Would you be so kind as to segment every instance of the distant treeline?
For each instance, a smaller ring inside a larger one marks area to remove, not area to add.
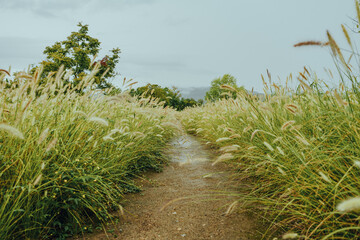
[[[158,85],[154,84],[147,84],[146,86],[140,87],[136,89],[131,89],[130,94],[132,96],[136,96],[140,98],[145,97],[149,97],[159,99],[159,100],[165,102],[164,106],[172,107],[178,111],[180,111],[186,108],[187,107],[193,107],[201,105],[205,102],[201,99],[197,101],[192,98],[183,98],[180,93],[178,89],[175,87],[170,88],[166,87],[162,87]]]

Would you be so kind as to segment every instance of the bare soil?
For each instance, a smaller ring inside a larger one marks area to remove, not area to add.
[[[170,163],[162,173],[150,173],[137,182],[142,185],[143,192],[139,193],[126,195],[126,199],[123,205],[124,213],[120,218],[119,224],[109,227],[107,232],[100,232],[84,236],[77,239],[134,239],[138,240],[167,239],[171,240],[180,239],[222,239],[237,240],[258,239],[262,238],[257,233],[260,227],[256,223],[256,217],[248,214],[235,211],[226,215],[230,205],[237,199],[224,193],[238,191],[238,184],[233,184],[228,178],[230,174],[225,166],[221,164],[211,165],[212,152],[208,150],[192,136],[184,135],[172,142],[167,153]]]

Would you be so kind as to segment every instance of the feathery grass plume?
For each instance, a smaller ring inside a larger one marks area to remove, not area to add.
[[[110,133],[113,134],[120,133],[120,134],[124,133],[125,129],[124,131],[124,128],[119,128],[121,129],[117,128],[115,128],[111,130]]]
[[[287,104],[283,107],[289,111],[294,114],[298,111],[298,107],[294,104]]]
[[[256,129],[252,134],[250,140],[251,142],[255,136],[257,132],[262,131],[258,129]]]
[[[0,126],[0,130],[6,131],[8,133],[12,136],[20,139],[24,140],[24,136],[23,133],[22,133],[16,128],[4,123],[1,123]]]
[[[321,47],[326,46],[330,43],[327,42],[315,41],[303,41],[305,42],[300,42],[296,44],[292,45],[295,47],[308,46],[319,46]]]
[[[40,174],[35,180],[33,183],[34,187],[35,186],[39,183],[40,183],[42,176],[42,174]]]
[[[225,153],[221,155],[216,159],[217,160],[213,162],[212,165],[213,166],[222,161],[224,161],[232,159],[234,156],[230,153]]]
[[[355,197],[343,201],[338,204],[336,208],[339,212],[347,212],[360,210],[360,197]]]
[[[328,37],[331,48],[334,55],[334,56],[338,56],[340,60],[343,64],[344,66],[348,68],[348,65],[346,63],[342,53],[341,52],[341,51],[337,44],[329,32],[328,30],[327,33],[327,37]]]
[[[307,78],[303,73],[299,72],[300,76],[306,80],[307,80]]]
[[[232,145],[228,146],[225,146],[219,149],[221,152],[231,152],[236,151],[241,147],[238,145]]]
[[[278,146],[276,148],[279,152],[280,154],[284,156],[285,154],[283,150]]]
[[[127,148],[135,144],[134,142],[132,142],[128,143],[125,147],[124,145],[124,148]]]
[[[283,137],[276,137],[272,142],[272,144],[276,144],[274,143],[278,142],[282,141]]]
[[[347,41],[351,48],[352,48],[352,43],[348,33],[344,25],[342,23],[341,25],[342,29]]]
[[[264,141],[263,143],[270,151],[274,151],[274,149],[268,142]]]
[[[354,166],[358,168],[360,168],[360,161],[356,160],[354,162]]]
[[[30,80],[34,78],[30,75],[24,72],[19,72],[19,73],[15,75],[15,79],[25,79]]]
[[[108,126],[109,125],[107,121],[105,119],[98,117],[93,117],[95,116],[88,118],[88,121],[94,122],[104,126]]]
[[[328,30],[327,32],[327,36],[329,41],[329,44],[331,48],[332,52],[334,56],[337,56],[337,52],[336,48],[337,46],[334,40],[330,34]]]
[[[328,176],[321,171],[318,172],[318,173],[324,181],[329,182],[327,183],[331,183],[331,181]]]
[[[311,144],[303,137],[299,136],[295,136],[300,142],[307,146]]]
[[[202,131],[204,131],[204,129],[203,128],[200,128],[196,129],[196,131],[197,135],[198,134]]]
[[[348,103],[344,101],[343,100],[338,93],[336,89],[334,91],[334,96],[337,101],[339,105],[346,106],[348,105]]]
[[[46,148],[45,152],[49,152],[52,148],[54,148],[56,144],[58,139],[56,138],[55,138],[51,141],[50,142]]]
[[[284,239],[295,239],[299,237],[300,236],[296,233],[290,232],[289,233],[285,233],[282,237]]]
[[[47,129],[43,130],[43,132],[41,133],[37,142],[38,145],[40,145],[47,137],[50,129],[49,128],[45,128]]]
[[[10,76],[10,74],[7,70],[3,69],[0,69],[0,72],[4,72],[5,73],[9,76]]]
[[[245,133],[253,128],[251,126],[247,126],[247,127],[243,129],[244,134]]]
[[[261,74],[262,81],[264,86],[265,90],[268,90],[269,89],[267,84],[265,80],[264,81],[264,76]]]
[[[291,120],[286,122],[282,125],[281,130],[283,131],[287,129],[287,127],[288,127],[294,124],[296,122],[293,120]]]
[[[112,141],[115,139],[108,135],[106,136],[104,136],[103,139],[105,141]]]
[[[308,75],[309,77],[310,75],[310,74],[306,67],[304,65],[304,70]]]
[[[238,201],[234,201],[234,202],[230,204],[225,213],[226,216],[232,213],[235,209],[238,203]]]
[[[237,138],[241,138],[241,135],[239,134],[234,134],[228,137],[231,139]]]
[[[234,92],[238,91],[233,87],[229,85],[225,84],[224,84],[220,86],[220,89],[224,89],[229,90],[233,92]]]
[[[215,141],[217,142],[221,142],[231,140],[231,138],[227,137],[221,137],[223,138],[219,138]]]
[[[302,86],[310,92],[312,92],[312,91],[311,87],[302,80],[299,78],[298,77],[298,81],[301,83],[301,87]]]
[[[74,114],[80,115],[86,117],[87,117],[87,114],[86,113],[82,111],[77,110],[73,112],[75,113]]]
[[[281,174],[285,176],[286,174],[284,170],[282,168],[278,167],[277,168],[278,170]]]

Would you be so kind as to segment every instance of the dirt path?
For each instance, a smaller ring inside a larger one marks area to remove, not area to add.
[[[256,230],[253,218],[248,215],[237,213],[226,215],[225,213],[229,205],[236,199],[221,195],[221,191],[229,190],[230,184],[226,182],[228,174],[221,165],[212,166],[210,161],[211,153],[207,150],[193,137],[185,135],[172,142],[168,154],[171,161],[162,173],[152,173],[147,175],[147,180],[142,180],[143,192],[136,194],[128,194],[124,205],[125,213],[119,224],[113,227],[113,233],[108,233],[108,237],[113,240],[117,235],[118,239],[147,239],[166,239],[170,240],[177,239],[228,239],[232,240],[245,239],[257,239],[253,236]],[[85,239],[107,239],[105,232],[86,236]]]

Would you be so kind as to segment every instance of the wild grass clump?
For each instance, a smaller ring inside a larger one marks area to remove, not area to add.
[[[120,201],[125,193],[138,190],[130,178],[142,171],[149,169],[160,171],[164,162],[162,151],[168,139],[174,134],[168,122],[172,118],[172,109],[166,109],[154,102],[140,103],[125,94],[110,96],[105,92],[94,89],[93,80],[94,72],[90,74],[76,87],[66,81],[70,74],[60,69],[56,75],[50,75],[45,79],[40,79],[41,67],[33,74],[19,73],[11,86],[3,80],[6,72],[2,71],[0,82],[0,207],[0,239],[40,239],[55,238],[62,239],[77,233],[85,232],[90,229],[93,223],[106,222],[112,220],[111,212],[121,209]]]
[[[247,195],[238,195],[251,208],[256,208],[271,225],[264,234],[267,238],[271,236],[289,238],[293,236],[304,239],[357,239],[360,234],[359,220],[360,216],[360,170],[359,166],[360,156],[360,89],[357,74],[328,32],[328,44],[322,44],[330,47],[339,72],[341,82],[337,88],[331,88],[306,69],[297,76],[299,85],[296,89],[264,82],[264,97],[239,92],[236,99],[223,100],[183,112],[182,121],[188,131],[198,135],[218,148],[222,155],[213,162],[224,161],[232,164],[239,175],[253,179],[253,190]],[[358,62],[358,55],[354,51],[354,42],[348,41],[351,51],[351,57]]]

